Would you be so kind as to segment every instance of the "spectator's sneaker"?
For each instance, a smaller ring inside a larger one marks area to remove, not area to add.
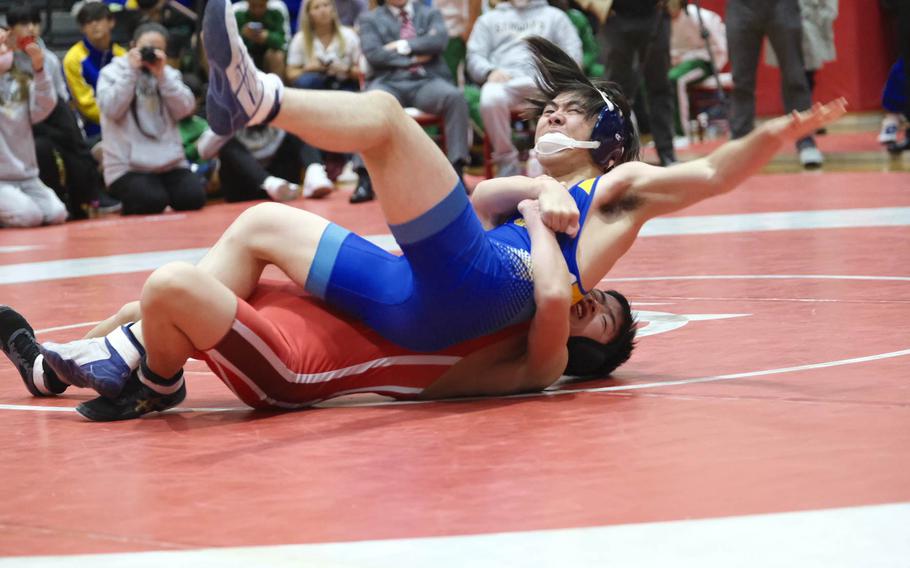
[[[308,166],[304,176],[303,193],[304,197],[311,199],[321,198],[331,193],[334,189],[334,185],[327,173],[325,166],[319,163],[313,163]]]
[[[298,198],[301,194],[301,190],[300,186],[278,177],[268,176],[261,185],[262,189],[267,193],[272,200],[280,202],[290,201]]]
[[[186,386],[181,382],[179,388],[171,394],[160,394],[139,381],[138,371],[134,371],[129,377],[120,394],[113,399],[102,396],[79,404],[75,409],[88,420],[101,422],[127,420],[138,418],[151,412],[161,412],[180,404],[186,397]]]
[[[900,121],[887,116],[883,121],[880,133],[878,137],[878,142],[883,145],[897,142],[897,137],[900,126]]]
[[[120,212],[122,209],[122,202],[104,192],[100,193],[97,210],[100,215]]]
[[[206,109],[209,126],[216,134],[227,135],[245,126],[269,122],[278,113],[283,85],[278,75],[263,73],[256,68],[247,51],[239,32],[231,3],[227,0],[209,0],[206,7],[203,25],[203,39],[209,65],[209,83],[206,101]]]
[[[68,385],[43,370],[43,357],[40,352],[33,330],[24,317],[8,306],[0,306],[0,347],[16,367],[26,387],[32,395],[38,397],[59,395],[64,392]]]
[[[908,129],[905,134],[904,140],[900,142],[896,141],[886,144],[886,148],[889,153],[893,155],[898,155],[905,151],[910,150],[910,129]]]
[[[126,325],[122,326],[105,337],[79,340],[63,344],[45,343],[40,348],[45,360],[54,372],[64,381],[75,386],[93,389],[104,396],[114,398],[118,396],[132,371],[137,368],[144,349]]]
[[[799,158],[800,162],[805,169],[816,169],[821,167],[824,161],[823,155],[817,147],[813,145],[805,146],[799,149]]]

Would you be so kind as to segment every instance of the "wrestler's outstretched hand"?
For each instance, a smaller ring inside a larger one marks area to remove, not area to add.
[[[542,184],[538,199],[540,214],[543,223],[553,231],[564,233],[571,237],[575,237],[579,229],[579,211],[576,203],[567,190],[559,181],[548,176],[539,176],[534,180]]]
[[[842,97],[825,104],[817,103],[809,110],[801,112],[794,111],[788,115],[782,116],[769,121],[765,126],[772,134],[788,141],[794,141],[812,134],[819,129],[841,118],[846,113],[847,101]]]

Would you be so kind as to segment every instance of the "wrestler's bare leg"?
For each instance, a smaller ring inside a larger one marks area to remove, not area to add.
[[[133,333],[146,348],[146,363],[150,370],[163,377],[175,375],[196,350],[206,350],[217,344],[228,333],[236,314],[237,296],[216,278],[199,267],[179,262],[166,265],[154,271],[143,287],[140,302],[142,317],[139,325],[133,325]]]
[[[362,155],[387,222],[391,224],[399,224],[410,221],[428,211],[451,192],[459,179],[447,158],[416,122],[407,115],[394,97],[382,91],[358,93],[285,89],[280,111],[271,124],[295,134],[310,143],[327,150],[341,152],[357,152]]]
[[[326,219],[310,212],[275,203],[262,203],[244,211],[223,234],[212,248],[198,264],[199,268],[230,289],[233,293],[242,298],[248,298],[256,286],[265,267],[269,264],[273,264],[286,273],[289,278],[301,286],[305,285],[319,241],[329,223]]]
[[[131,329],[132,333],[146,349],[147,364],[152,371],[164,377],[173,376],[194,352],[212,347],[229,332],[236,313],[237,297],[228,287],[201,268],[187,263],[175,262],[166,265],[154,271],[143,286],[141,300],[128,303],[115,314],[91,330],[85,338],[102,337],[123,325],[135,322]]]
[[[451,192],[457,181],[457,176],[444,155],[390,95],[377,91],[360,94],[341,92],[307,91],[286,89],[280,112],[272,123],[328,150],[342,152],[358,151],[362,153],[387,220],[391,225],[410,221],[429,210]],[[266,265],[275,264],[298,284],[304,285],[317,247],[328,221],[312,213],[279,204],[267,203],[247,209],[228,229],[199,265],[229,287],[240,297],[248,297]]]

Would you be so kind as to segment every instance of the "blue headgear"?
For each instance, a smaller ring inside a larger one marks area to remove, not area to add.
[[[592,131],[591,140],[600,142],[599,147],[590,150],[594,163],[606,167],[611,161],[618,162],[622,157],[625,141],[625,125],[621,109],[610,100],[604,92],[598,89],[598,92],[604,100],[605,105],[599,114]]]

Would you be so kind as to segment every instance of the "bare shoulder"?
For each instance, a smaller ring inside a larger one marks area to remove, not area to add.
[[[627,183],[631,184],[665,172],[667,168],[652,165],[645,162],[636,160],[624,163],[617,166],[606,175],[614,174],[618,179],[622,179]]]

